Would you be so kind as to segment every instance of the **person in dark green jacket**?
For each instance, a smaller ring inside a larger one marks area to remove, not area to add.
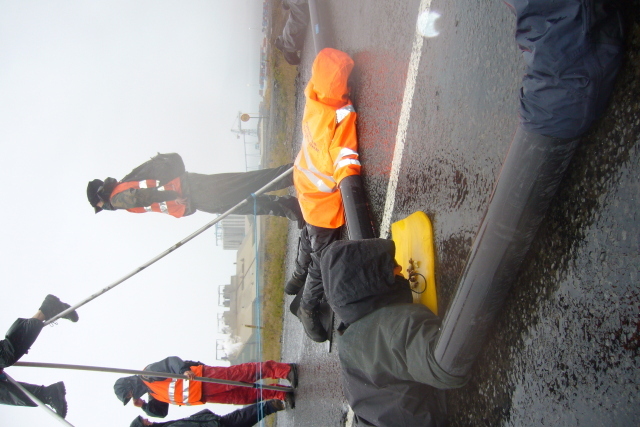
[[[248,427],[253,426],[259,422],[262,418],[285,408],[283,402],[278,400],[269,400],[253,404],[237,410],[223,416],[220,416],[206,409],[186,418],[165,422],[152,422],[145,418],[139,416],[131,423],[130,427],[154,426],[159,427]]]

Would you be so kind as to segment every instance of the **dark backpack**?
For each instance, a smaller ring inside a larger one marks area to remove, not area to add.
[[[185,167],[182,159],[180,155],[176,153],[159,154],[134,169],[119,182],[139,181],[147,179],[154,179],[160,182],[160,185],[163,185],[177,177],[182,176],[185,172]]]

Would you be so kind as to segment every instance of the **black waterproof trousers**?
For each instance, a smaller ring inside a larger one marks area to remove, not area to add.
[[[191,207],[197,210],[217,214],[223,213],[242,201],[246,199],[250,199],[252,194],[292,167],[293,165],[289,164],[274,168],[238,173],[207,174],[187,173],[188,188]],[[261,195],[256,197],[256,205],[254,209],[253,200],[236,210],[234,214],[245,215],[251,215],[255,212],[259,215],[271,215],[282,216],[293,220],[299,210],[299,206],[296,198],[292,196],[281,196]],[[275,191],[289,187],[294,184],[291,173],[270,187],[267,191]]]
[[[11,366],[25,354],[26,354],[39,335],[43,327],[43,322],[38,319],[32,318],[29,319],[19,318],[13,324],[7,332],[4,340],[0,341],[0,369]],[[37,406],[25,394],[12,383],[5,378],[0,377],[0,404],[4,404],[18,406]],[[45,387],[24,383],[19,383],[38,398],[45,398],[41,394]]]
[[[5,339],[0,341],[0,369],[11,366],[25,354],[26,354],[39,335],[43,327],[43,323],[40,319],[31,318],[27,319],[19,318],[13,324],[6,333]]]
[[[0,404],[16,406],[27,406],[34,407],[38,406],[16,386],[5,378],[0,378]],[[41,385],[36,385],[20,382],[23,387],[41,401],[45,401],[47,396],[44,394],[46,387]]]
[[[258,403],[246,406],[221,417],[220,423],[222,427],[250,427],[256,425],[263,418],[277,411],[269,401],[263,401]]]
[[[332,243],[340,239],[341,232],[341,228],[335,229],[323,228],[307,224],[302,230],[300,235],[295,269],[293,275],[301,279],[306,279],[302,296],[301,305],[305,310],[312,310],[318,306],[324,297],[324,290],[320,266],[323,251]]]

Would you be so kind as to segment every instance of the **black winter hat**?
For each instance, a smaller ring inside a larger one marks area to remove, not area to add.
[[[137,416],[130,425],[130,427],[145,427],[143,423],[143,420],[142,416]]]
[[[99,179],[94,179],[88,183],[87,190],[87,197],[89,202],[94,209],[96,213],[100,212],[103,208],[96,206],[101,200],[98,194],[98,192],[102,186],[103,188],[104,182]]]

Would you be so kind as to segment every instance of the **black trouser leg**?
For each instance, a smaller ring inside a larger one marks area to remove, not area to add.
[[[311,261],[311,254],[312,250],[308,232],[307,226],[304,226],[301,231],[298,242],[298,248],[293,275],[299,279],[306,280],[307,275],[309,266]]]
[[[263,401],[261,402],[244,407],[221,417],[221,425],[224,427],[251,427],[258,423],[262,418],[277,411],[272,407],[269,401]]]
[[[296,210],[297,199],[293,196],[258,195],[254,198],[252,197],[248,198],[246,204],[236,209],[232,214],[239,215],[268,215],[285,217],[291,220],[298,221],[299,208]],[[232,206],[220,207],[221,212],[229,210]]]
[[[10,346],[3,343],[0,347],[0,369],[6,367],[13,365],[17,361],[28,351],[37,338],[43,327],[43,321],[33,318],[28,319],[18,318],[12,325],[6,333],[6,340],[10,342]]]
[[[0,404],[19,406],[29,406],[33,407],[37,405],[17,387],[12,383],[5,379],[0,380]],[[41,401],[46,397],[42,394],[45,388],[44,386],[39,386],[21,382],[20,383],[23,387]]]
[[[269,187],[265,192],[269,192],[274,191],[281,189],[287,188],[293,185],[293,172],[290,172],[289,174],[274,184]],[[291,163],[282,166],[270,169],[267,177],[266,175],[264,183],[265,185],[269,182],[282,174],[291,168],[294,165]]]
[[[333,229],[317,227],[307,224],[305,228],[307,229],[310,248],[310,261],[308,265],[308,274],[303,292],[301,304],[302,308],[308,310],[312,310],[318,306],[324,296],[324,289],[321,274],[320,264],[323,251],[332,243],[340,238],[341,228]]]

